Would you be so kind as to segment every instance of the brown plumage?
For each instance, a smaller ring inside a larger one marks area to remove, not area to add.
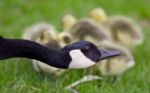
[[[107,28],[107,32],[108,30],[111,36],[113,41],[127,47],[131,49],[132,48],[136,46],[141,44],[143,41],[143,35],[141,30],[137,24],[133,22],[134,21],[129,18],[124,16],[112,16],[110,17],[106,16],[106,15],[105,11],[101,8],[97,8],[93,9],[90,13],[91,20],[92,19],[99,24],[105,26],[103,27]]]
[[[74,38],[74,39],[79,40],[87,40],[92,42],[95,43],[98,41],[98,42],[102,41],[100,42],[105,41],[111,41],[111,39],[105,28],[102,28],[104,27],[98,25],[93,21],[89,19],[83,19],[79,21],[70,28],[69,31],[72,35]]]

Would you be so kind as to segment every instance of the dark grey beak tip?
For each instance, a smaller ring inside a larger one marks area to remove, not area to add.
[[[101,54],[100,60],[109,58],[113,57],[118,56],[122,53],[121,52],[116,50],[109,50],[103,49],[99,49],[99,51]]]

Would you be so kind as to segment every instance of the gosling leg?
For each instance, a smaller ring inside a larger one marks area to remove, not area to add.
[[[65,89],[73,92],[74,93],[80,93],[76,91],[75,88],[77,86],[80,84],[90,81],[97,80],[102,80],[102,77],[91,75],[87,75],[85,76],[79,80],[76,81],[66,87],[65,88]]]
[[[112,78],[112,83],[115,83],[117,80],[117,75],[114,75]]]

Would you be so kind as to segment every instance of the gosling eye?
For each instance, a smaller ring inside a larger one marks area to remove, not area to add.
[[[68,36],[64,36],[66,37],[63,37],[63,41],[68,44],[71,42],[70,38]]]
[[[85,45],[84,50],[88,50],[92,47],[89,46],[86,46]]]

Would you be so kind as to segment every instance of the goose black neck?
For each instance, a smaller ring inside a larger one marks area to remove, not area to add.
[[[64,64],[63,57],[62,53],[58,50],[56,50],[50,49],[39,44],[31,41],[18,39],[6,39],[1,37],[0,40],[0,60],[12,58],[17,57],[27,58],[34,59],[38,60],[54,67],[63,68],[67,68],[66,64]],[[61,59],[61,63],[60,61]]]

